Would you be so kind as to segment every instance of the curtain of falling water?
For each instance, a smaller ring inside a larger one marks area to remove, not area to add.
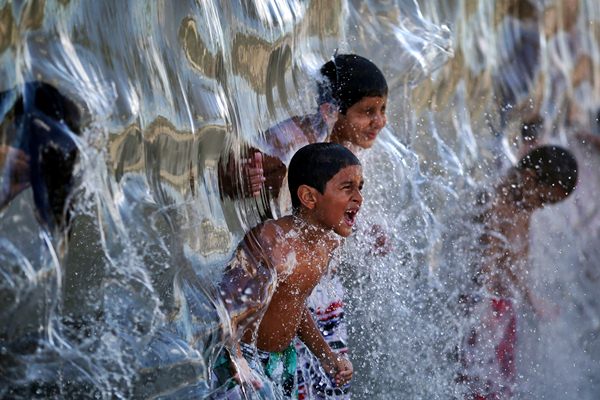
[[[2,200],[0,240],[0,396],[5,397],[201,397],[210,393],[208,368],[227,332],[225,315],[213,285],[243,234],[266,214],[268,199],[232,200],[220,193],[217,176],[218,160],[243,157],[248,145],[259,145],[263,130],[289,117],[315,111],[315,71],[338,49],[367,56],[383,69],[390,87],[388,125],[372,152],[364,155],[366,187],[363,222],[383,224],[394,250],[381,258],[366,252],[369,236],[360,232],[347,243],[348,315],[355,373],[354,398],[459,398],[463,389],[455,383],[457,354],[467,323],[458,309],[458,298],[468,281],[479,228],[470,222],[472,193],[493,183],[519,151],[515,138],[529,108],[545,117],[544,141],[571,147],[580,161],[580,183],[575,197],[535,215],[532,231],[531,283],[562,309],[558,318],[547,323],[528,317],[520,328],[519,398],[593,398],[600,388],[600,313],[597,245],[600,219],[597,208],[599,152],[577,138],[576,132],[597,132],[600,7],[593,1],[456,1],[443,3],[422,1],[203,1],[176,2],[0,1]],[[57,164],[40,164],[20,172],[18,149],[38,155],[44,130],[25,129],[26,123],[50,126],[51,141],[78,153],[72,179],[50,180]],[[34,82],[46,82],[75,104],[81,115],[74,124],[59,112],[56,126],[39,115]],[[55,217],[47,213],[45,197],[61,206]],[[54,194],[53,185],[67,189],[68,195]],[[11,186],[16,179],[25,190]]]

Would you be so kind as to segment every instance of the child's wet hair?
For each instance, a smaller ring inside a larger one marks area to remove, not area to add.
[[[293,209],[300,208],[301,203],[297,194],[298,188],[302,185],[306,185],[314,188],[323,194],[327,183],[341,170],[349,166],[360,165],[358,158],[349,150],[345,147],[341,145],[333,143],[314,143],[303,147],[295,153],[291,160],[288,170],[288,186],[290,191]]]
[[[373,63],[367,59],[358,55],[352,54],[342,54],[336,56],[331,60],[324,64],[320,69],[321,75],[325,78],[323,82],[319,82],[319,104],[330,102],[334,103],[339,107],[339,111],[343,114],[353,105],[365,97],[382,97],[387,96],[388,92],[387,82],[381,70]]]
[[[523,141],[528,142],[535,142],[541,137],[543,129],[544,121],[541,117],[538,116],[526,121],[522,124],[521,131],[521,137]]]
[[[578,165],[576,160],[572,153],[566,149],[559,146],[546,145],[534,149],[524,156],[517,165],[517,169],[521,171],[525,170],[529,170],[535,173],[537,182],[550,186],[560,186],[568,195],[576,188],[578,173]]]

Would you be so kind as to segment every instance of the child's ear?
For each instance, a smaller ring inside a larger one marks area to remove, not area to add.
[[[338,107],[331,103],[322,103],[319,107],[319,111],[321,115],[323,120],[328,127],[333,127],[336,122],[338,118],[339,110],[338,112]]]
[[[315,207],[317,200],[316,189],[307,185],[301,185],[298,187],[297,194],[299,199],[302,205],[311,210]]]
[[[537,176],[535,172],[536,171],[534,171],[530,169],[525,169],[521,171],[521,173],[522,183],[529,188],[536,188],[538,184]]]

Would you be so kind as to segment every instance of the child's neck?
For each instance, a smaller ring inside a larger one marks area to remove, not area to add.
[[[498,192],[497,204],[503,204],[506,209],[515,214],[530,214],[537,209],[542,208],[542,206],[537,204],[532,204],[533,198],[528,192],[535,191],[535,188],[531,188],[531,181],[527,181],[518,172],[510,175],[507,180],[500,185]]]
[[[336,133],[333,133],[330,138],[330,142],[342,145],[351,151],[354,155],[358,156],[365,149],[355,144],[348,140],[343,139],[335,134]]]
[[[335,233],[330,229],[326,229],[321,227],[311,219],[309,215],[299,212],[292,215],[294,229],[302,239],[303,242],[310,243],[315,246],[326,247],[330,250],[335,249],[339,244],[339,239]]]

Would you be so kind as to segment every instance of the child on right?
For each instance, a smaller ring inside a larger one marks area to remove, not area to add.
[[[328,143],[318,143],[305,146],[296,153],[290,162],[288,183],[293,207],[292,215],[265,222],[249,232],[240,245],[232,262],[225,272],[220,287],[224,302],[231,318],[232,338],[227,348],[228,356],[221,357],[215,368],[221,386],[229,385],[231,390],[253,390],[246,386],[231,387],[234,382],[252,383],[257,389],[260,381],[273,382],[276,389],[287,397],[296,397],[296,350],[294,341],[297,336],[319,360],[324,370],[340,385],[346,384],[352,378],[352,367],[347,358],[334,352],[323,337],[306,305],[306,300],[327,270],[332,253],[339,244],[340,238],[350,236],[362,201],[362,172],[360,163],[351,151],[340,145]]]
[[[546,316],[554,311],[531,290],[527,281],[529,248],[529,230],[531,218],[534,211],[564,200],[574,191],[577,181],[577,162],[569,151],[561,147],[548,145],[535,148],[528,153],[508,173],[497,187],[489,200],[489,207],[483,216],[484,234],[480,240],[483,247],[483,262],[476,279],[484,288],[483,298],[472,301],[471,317],[475,323],[465,341],[461,358],[463,369],[460,379],[467,387],[466,400],[507,399],[512,397],[516,378],[516,361],[517,325],[519,304],[523,303],[533,309],[536,314]]]

